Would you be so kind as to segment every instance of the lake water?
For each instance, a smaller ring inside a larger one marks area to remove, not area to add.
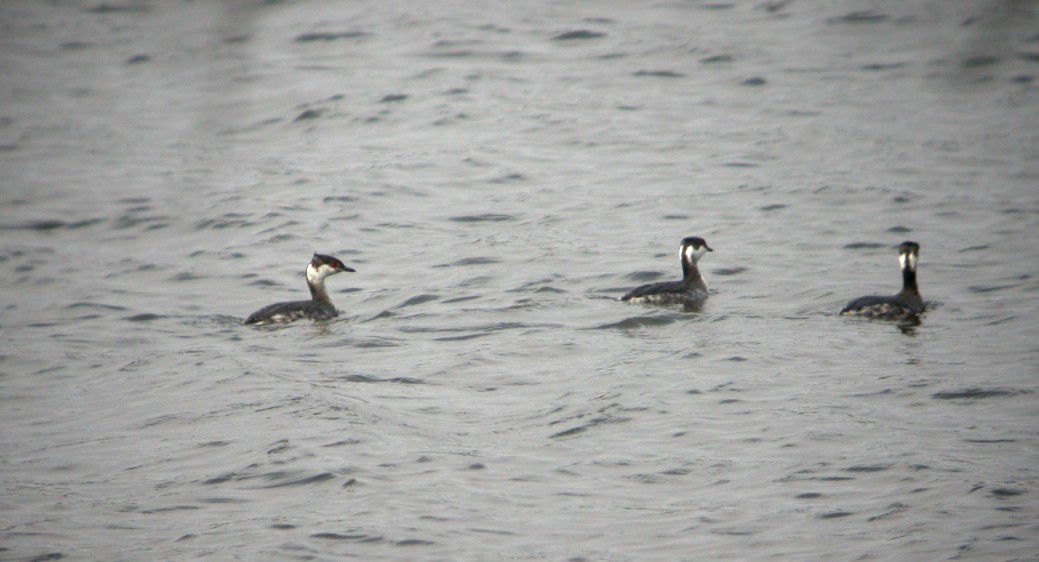
[[[0,558],[14,560],[304,559],[309,560],[1038,560],[1039,551],[1039,4],[1023,1],[550,2],[25,2],[0,3]],[[357,271],[327,281],[341,316],[335,322],[255,329],[240,322],[261,305],[307,297],[301,272],[314,251],[335,255]],[[897,244],[920,242],[920,287],[931,308],[916,327],[835,315],[851,297],[898,291]],[[636,284],[679,277],[678,242],[699,235],[715,249],[700,263],[712,296],[696,311],[628,305],[615,299]]]

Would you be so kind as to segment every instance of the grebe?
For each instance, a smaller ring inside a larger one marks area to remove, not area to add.
[[[311,261],[306,268],[306,279],[312,298],[308,301],[297,301],[277,303],[266,306],[253,313],[245,320],[245,324],[254,324],[261,325],[273,323],[286,323],[301,319],[328,320],[336,317],[338,313],[333,305],[324,285],[324,278],[344,271],[355,272],[355,270],[346,266],[338,259],[334,257],[315,253]]]
[[[903,286],[900,292],[892,296],[866,296],[855,299],[850,302],[841,310],[839,314],[849,314],[872,318],[893,320],[911,317],[923,313],[925,309],[925,304],[919,292],[916,279],[916,267],[919,251],[919,246],[916,242],[906,241],[899,246],[899,260],[902,272]]]
[[[664,305],[673,304],[696,304],[707,298],[708,292],[706,284],[697,267],[697,262],[707,251],[713,251],[701,237],[687,237],[682,240],[680,248],[680,257],[684,279],[678,281],[662,282],[644,285],[634,289],[620,298],[624,301]]]

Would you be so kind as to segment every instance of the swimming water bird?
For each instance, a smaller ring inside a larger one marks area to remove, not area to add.
[[[301,319],[324,320],[329,320],[336,317],[338,313],[332,303],[324,284],[324,278],[342,272],[355,272],[355,270],[346,266],[338,259],[334,257],[315,253],[311,261],[306,268],[306,277],[312,300],[276,303],[263,307],[252,314],[245,320],[245,324],[252,324],[261,325],[275,323],[286,323]]]
[[[894,320],[917,316],[925,311],[925,304],[919,292],[916,279],[916,267],[919,251],[919,246],[916,242],[906,241],[899,246],[899,260],[902,272],[903,286],[900,292],[892,296],[865,296],[852,300],[839,313],[855,315],[871,318]]]
[[[624,301],[663,305],[678,304],[694,304],[702,302],[708,295],[707,286],[697,267],[697,262],[707,251],[713,251],[701,237],[686,237],[681,241],[680,252],[680,258],[683,274],[683,279],[679,281],[662,282],[644,285],[631,290],[620,299]]]

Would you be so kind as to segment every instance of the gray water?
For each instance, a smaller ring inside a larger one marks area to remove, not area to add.
[[[1039,5],[1029,1],[521,2],[38,2],[0,2],[0,559],[599,560],[1039,560],[1039,243]],[[340,319],[262,329],[240,325],[249,312],[272,302],[305,298],[303,268],[314,251],[335,255],[359,272],[328,279]],[[851,297],[898,290],[897,244],[907,239],[921,243],[920,285],[931,309],[915,327],[835,315]],[[615,299],[639,283],[678,278],[678,240],[702,235],[714,249],[701,264],[712,295],[699,311],[629,305]]]

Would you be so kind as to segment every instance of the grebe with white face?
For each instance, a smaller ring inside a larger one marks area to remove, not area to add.
[[[355,272],[355,270],[344,265],[341,261],[334,257],[315,253],[311,261],[306,268],[306,277],[312,300],[276,303],[263,307],[252,314],[245,320],[245,324],[252,324],[261,325],[275,323],[286,323],[301,319],[322,320],[329,320],[335,318],[338,314],[325,288],[324,279],[329,276],[342,272]]]
[[[707,286],[697,267],[698,260],[707,252],[713,251],[701,237],[687,237],[682,240],[680,248],[680,258],[683,274],[683,279],[679,281],[662,282],[645,285],[635,288],[620,298],[624,301],[660,305],[681,304],[695,304],[703,301],[708,295]]]
[[[906,241],[899,246],[899,260],[903,281],[903,286],[900,292],[891,296],[865,296],[850,301],[839,313],[855,315],[871,318],[894,320],[908,318],[919,315],[925,311],[925,304],[919,292],[916,279],[916,267],[919,251],[919,246],[916,242]]]

